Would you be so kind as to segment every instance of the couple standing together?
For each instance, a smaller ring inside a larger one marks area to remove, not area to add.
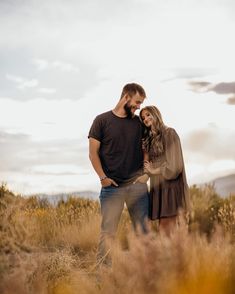
[[[177,216],[180,210],[187,211],[189,202],[188,195],[188,189],[180,140],[175,130],[165,125],[162,119],[160,111],[154,106],[147,106],[141,109],[139,117],[134,113],[140,107],[146,97],[145,91],[139,84],[131,83],[124,86],[120,99],[114,109],[99,115],[94,120],[89,132],[89,155],[92,165],[100,179],[101,185],[100,201],[102,218],[100,239],[97,257],[104,258],[108,249],[106,245],[107,240],[114,237],[117,230],[118,225],[125,202],[134,228],[140,227],[143,233],[147,233],[147,219],[155,220],[159,218],[159,229],[169,233],[176,223]],[[147,182],[150,177],[150,193],[147,188]]]

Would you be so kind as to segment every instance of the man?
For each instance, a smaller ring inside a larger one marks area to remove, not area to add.
[[[102,186],[100,195],[101,213],[102,218],[100,239],[98,253],[98,257],[104,259],[108,252],[107,245],[107,241],[113,238],[117,230],[118,225],[125,202],[135,229],[139,226],[143,232],[147,232],[146,221],[148,214],[148,198],[146,181],[143,175],[142,127],[139,118],[134,114],[143,102],[146,96],[144,89],[139,85],[135,83],[124,85],[120,99],[116,106],[113,110],[101,114],[96,117],[89,132],[89,157],[94,168],[100,180]]]

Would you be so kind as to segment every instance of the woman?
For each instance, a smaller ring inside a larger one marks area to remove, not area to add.
[[[174,129],[166,126],[163,122],[160,111],[154,106],[147,106],[140,111],[140,118],[145,127],[143,142],[143,147],[145,155],[144,170],[150,177],[150,219],[154,220],[159,218],[160,230],[164,230],[167,235],[169,235],[171,230],[174,226],[176,224],[177,216],[181,210],[186,212],[189,207],[189,200],[188,189],[180,140],[178,135]]]

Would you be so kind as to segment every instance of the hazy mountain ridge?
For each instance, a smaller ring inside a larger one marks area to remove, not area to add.
[[[210,183],[214,185],[216,191],[220,196],[225,197],[226,197],[232,194],[233,195],[235,195],[235,174],[231,174],[226,176],[217,178],[211,181]]]
[[[78,191],[66,193],[51,194],[53,195],[47,194],[37,194],[36,196],[40,198],[41,199],[47,199],[51,204],[55,204],[55,205],[61,200],[65,200],[65,201],[70,197],[82,197],[97,200],[99,196],[99,192],[97,191],[92,191],[89,190],[85,191]],[[235,195],[235,174],[233,174],[226,176],[217,178],[209,182],[209,185],[210,184],[214,185],[214,187],[217,193],[222,197],[226,197],[230,195]],[[205,184],[203,185],[208,184],[208,183],[204,183]]]
[[[64,200],[65,201],[70,197],[78,197],[87,198],[95,200],[98,199],[99,193],[94,191],[87,190],[87,191],[78,191],[66,193],[60,193],[49,195],[51,194],[38,194],[35,196],[41,199],[47,199],[51,204],[55,204],[56,205],[60,200]]]

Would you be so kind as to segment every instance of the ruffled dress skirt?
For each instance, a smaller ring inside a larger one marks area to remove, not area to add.
[[[162,177],[164,176],[159,175],[151,177],[150,182],[150,204],[149,219],[154,220],[166,217],[172,217],[178,215],[180,210],[185,210],[187,206],[187,188],[185,185],[184,176],[182,172],[176,179],[167,180]]]

